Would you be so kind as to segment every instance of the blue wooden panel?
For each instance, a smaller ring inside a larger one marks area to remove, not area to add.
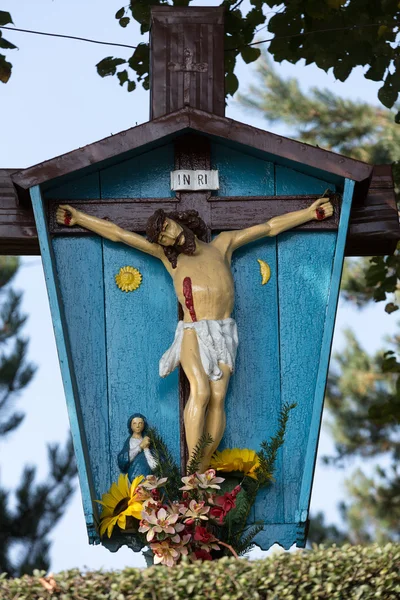
[[[284,462],[284,488],[285,522],[293,522],[297,511],[309,431],[313,406],[314,394],[328,298],[333,259],[336,243],[336,232],[287,232],[278,238],[278,272],[281,369],[281,402],[297,402],[297,407],[291,414],[283,450]],[[276,185],[277,195],[323,193],[329,186],[328,182],[315,179],[301,173],[277,166],[276,171]]]
[[[354,182],[346,179],[345,182],[339,228],[334,258],[330,290],[327,309],[325,325],[322,341],[312,414],[311,418],[310,429],[305,458],[305,467],[300,494],[298,514],[300,516],[308,513],[312,483],[315,465],[316,455],[322,412],[325,388],[332,342],[343,264],[346,238],[354,189]]]
[[[335,190],[335,186],[327,181],[315,178],[300,172],[284,167],[276,166],[275,172],[276,180],[276,195],[283,195],[318,194],[322,194],[327,189]]]
[[[77,198],[81,199],[88,198],[94,198],[99,197],[99,176],[98,171],[84,176],[78,176],[65,182],[49,185],[44,193],[44,198],[70,199]]]
[[[281,384],[282,402],[297,403],[296,409],[292,411],[288,425],[286,440],[283,448],[284,460],[285,522],[293,522],[298,505],[302,474],[305,462],[305,455],[313,406],[314,394],[329,292],[333,258],[336,244],[336,232],[304,233],[294,232],[281,235],[278,243],[280,347],[281,355]]]
[[[213,143],[211,147],[211,164],[213,169],[218,169],[219,173],[220,187],[218,195],[223,196],[235,195],[240,196],[265,195],[274,195],[274,168],[273,163],[258,159],[243,152],[239,152],[223,145]]]
[[[267,238],[252,244],[237,251],[232,262],[232,267],[235,283],[235,309],[233,315],[237,322],[239,335],[239,345],[235,372],[232,377],[226,402],[227,416],[227,428],[220,447],[247,447],[258,451],[261,442],[275,433],[280,406],[279,345],[278,333],[276,239]],[[282,522],[282,505],[279,499],[282,495],[282,471],[279,459],[275,485],[259,493],[254,517],[269,522]],[[271,279],[265,286],[261,285],[260,269],[257,259],[265,260],[271,268]]]
[[[89,466],[86,440],[78,398],[78,393],[68,340],[65,334],[65,320],[62,301],[58,285],[53,251],[48,233],[45,214],[39,186],[36,186],[30,190],[34,214],[39,238],[45,278],[60,364],[67,404],[69,418],[77,463],[85,517],[90,536],[95,537],[93,518],[92,498],[94,493]]]
[[[53,248],[63,302],[67,329],[79,395],[89,454],[95,494],[95,499],[100,499],[102,494],[107,490],[110,484],[110,468],[108,434],[108,403],[106,373],[106,358],[102,242],[100,238],[64,238],[58,237],[53,240]]]
[[[174,168],[174,153],[172,144],[168,144],[136,157],[117,164],[111,167],[104,169],[100,172],[101,182],[101,195],[102,199],[111,198],[168,197],[172,195],[170,184],[170,173]]]
[[[149,424],[156,427],[179,463],[179,426],[178,381],[177,371],[162,380],[159,376],[158,365],[160,357],[173,341],[177,320],[177,303],[171,279],[161,262],[140,252],[122,245],[104,241],[104,260],[106,327],[108,358],[107,366],[108,372],[111,472],[114,481],[118,475],[117,455],[128,435],[127,424],[128,417],[134,412],[141,412],[147,417]],[[133,292],[122,292],[116,285],[114,278],[120,268],[127,265],[135,267],[142,273],[143,279],[141,286]]]

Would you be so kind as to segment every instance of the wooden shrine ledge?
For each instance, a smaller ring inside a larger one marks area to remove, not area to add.
[[[36,229],[29,197],[29,188],[78,171],[133,150],[153,145],[164,138],[190,132],[244,145],[251,149],[278,156],[290,162],[293,167],[304,165],[356,181],[356,191],[351,212],[349,232],[346,245],[346,256],[367,256],[393,254],[400,236],[399,221],[395,197],[391,165],[372,165],[237,122],[222,116],[213,115],[197,109],[187,107],[145,123],[63,155],[23,170],[11,169],[0,169],[0,253],[5,254],[40,255]],[[218,201],[218,196],[213,196],[212,201]],[[171,196],[170,201],[177,201]]]

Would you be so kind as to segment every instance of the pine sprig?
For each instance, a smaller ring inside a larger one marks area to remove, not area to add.
[[[248,553],[253,548],[255,544],[254,544],[253,540],[256,535],[263,530],[264,526],[263,522],[257,522],[249,528],[248,527],[246,534],[243,536],[241,538],[238,545],[236,546],[236,550],[239,555],[243,555]]]
[[[256,472],[257,477],[260,487],[266,485],[272,478],[275,469],[278,450],[280,449],[284,442],[285,434],[290,411],[296,407],[296,403],[285,403],[281,410],[278,421],[278,429],[275,435],[271,439],[270,441],[264,440],[261,444],[261,449],[257,454],[260,464]]]
[[[193,451],[189,461],[187,465],[187,474],[190,475],[194,474],[200,470],[201,461],[203,460],[206,448],[213,443],[213,437],[209,434],[203,434],[196,445]]]
[[[147,434],[150,438],[151,442],[151,450],[157,464],[154,470],[154,474],[159,478],[167,476],[168,480],[165,484],[164,488],[169,500],[171,501],[177,499],[179,496],[179,488],[181,485],[181,479],[179,467],[176,463],[172,454],[163,440],[155,428],[149,428]]]

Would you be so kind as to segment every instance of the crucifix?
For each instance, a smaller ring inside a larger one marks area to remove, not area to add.
[[[183,93],[184,105],[190,105],[190,93],[191,73],[203,73],[207,72],[208,68],[208,64],[204,62],[197,63],[193,62],[193,55],[192,51],[188,48],[184,48],[183,57],[183,63],[178,64],[171,61],[168,65],[168,69],[175,72],[184,72],[184,80]]]
[[[160,360],[160,376],[167,376],[176,366],[181,365],[181,434],[184,431],[189,458],[204,432],[214,439],[205,455],[202,469],[206,470],[226,428],[224,404],[231,374],[234,368],[238,339],[236,324],[231,317],[234,303],[234,293],[230,262],[235,249],[266,236],[275,236],[282,232],[307,223],[323,221],[333,215],[333,207],[328,198],[304,199],[305,207],[292,211],[281,210],[281,214],[268,218],[261,210],[255,210],[255,225],[247,226],[243,210],[236,216],[241,222],[241,227],[230,231],[225,222],[221,224],[222,232],[211,241],[210,234],[212,223],[210,206],[211,194],[181,192],[178,197],[179,211],[170,213],[159,208],[146,224],[146,231],[149,241],[133,232],[130,227],[124,228],[106,218],[101,219],[67,204],[62,204],[56,211],[56,224],[69,227],[77,225],[114,242],[121,242],[161,259],[172,278],[180,307],[180,319],[173,343]],[[206,142],[201,137],[189,136],[176,142],[176,164],[177,168],[210,167],[210,158]],[[241,205],[245,198],[235,197],[229,200],[221,199],[222,203],[237,202]],[[254,197],[251,202],[263,204],[264,197]],[[183,464],[186,457],[182,454]],[[139,211],[139,202],[135,208]]]

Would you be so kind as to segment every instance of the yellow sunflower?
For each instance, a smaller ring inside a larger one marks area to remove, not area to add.
[[[232,449],[226,449],[221,452],[217,451],[213,456],[211,460],[211,468],[212,468],[218,471],[227,472],[239,471],[250,477],[256,479],[256,475],[255,472],[259,465],[259,460],[255,451],[248,449],[243,449],[236,448]]]
[[[126,266],[121,268],[117,275],[115,275],[115,280],[118,287],[123,291],[127,292],[135,290],[141,285],[142,279],[142,275],[139,270],[130,266]]]
[[[139,476],[134,479],[130,485],[128,475],[121,474],[117,483],[113,483],[109,491],[103,495],[101,501],[95,501],[103,506],[102,512],[100,516],[100,536],[102,537],[107,532],[109,539],[116,524],[122,529],[126,529],[126,517],[132,517],[141,520],[142,502],[137,501],[139,497],[143,500],[142,494],[137,489],[139,485],[145,476]]]

